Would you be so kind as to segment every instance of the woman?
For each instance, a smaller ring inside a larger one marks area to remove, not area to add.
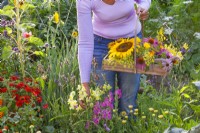
[[[77,0],[77,17],[79,37],[78,44],[78,54],[80,75],[82,84],[85,88],[88,95],[90,95],[89,85],[92,60],[94,57],[96,66],[92,65],[93,71],[97,76],[95,77],[97,85],[102,85],[106,82],[111,85],[112,89],[111,89],[114,93],[115,85],[115,80],[117,75],[117,80],[118,86],[122,91],[122,96],[119,102],[119,112],[124,111],[129,112],[128,106],[130,105],[136,106],[137,93],[139,88],[140,82],[140,75],[138,74],[120,72],[110,71],[105,71],[101,69],[102,65],[102,61],[104,57],[108,52],[108,48],[107,47],[108,43],[120,38],[127,38],[134,37],[136,32],[137,36],[141,37],[141,24],[136,14],[140,14],[141,19],[144,20],[148,18],[148,10],[151,4],[151,0],[91,0]],[[134,2],[137,2],[138,7],[136,12],[134,6]]]

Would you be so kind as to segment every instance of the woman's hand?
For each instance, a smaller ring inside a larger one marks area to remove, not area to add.
[[[89,83],[82,83],[82,84],[85,89],[88,96],[89,97],[90,96],[90,92]]]
[[[143,20],[147,20],[149,16],[149,14],[148,10],[143,9],[145,8],[138,7],[136,11],[137,15],[140,15],[140,19]]]
[[[86,92],[89,98],[90,95],[90,92],[89,83],[82,83],[82,85],[85,89]],[[84,109],[86,108],[86,105],[84,101],[80,100],[79,102],[80,106]]]

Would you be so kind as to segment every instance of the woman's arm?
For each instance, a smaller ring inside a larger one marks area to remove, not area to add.
[[[146,11],[149,9],[151,4],[151,0],[134,0],[138,3],[139,7],[140,8],[141,8]]]
[[[78,0],[76,1],[77,13],[77,20],[79,37],[78,42],[78,55],[79,67],[80,73],[81,83],[88,84],[89,80],[90,82],[90,77],[91,65],[93,56],[94,42],[92,22],[91,14],[92,0]]]

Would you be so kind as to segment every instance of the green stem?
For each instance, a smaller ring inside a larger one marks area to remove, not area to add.
[[[21,39],[21,34],[19,29],[20,25],[20,14],[19,5],[19,1],[17,0],[16,3],[16,22],[17,36],[17,45],[20,52],[19,55],[19,57],[21,68],[23,79],[25,76],[25,71],[24,68],[25,70],[24,64],[23,49],[23,47],[21,41],[22,37]]]

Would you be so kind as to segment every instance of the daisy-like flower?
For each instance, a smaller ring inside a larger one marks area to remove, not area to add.
[[[158,40],[150,37],[151,38],[145,38],[143,39],[143,43],[145,43],[145,42],[150,44],[154,47],[157,47],[158,45]]]
[[[72,37],[75,38],[78,36],[78,32],[77,31],[73,31],[72,33]]]
[[[146,66],[146,65],[145,61],[143,57],[138,57],[136,60],[136,67],[139,69],[143,70]]]
[[[162,65],[164,70],[166,71],[170,71],[172,69],[173,65],[172,60],[171,59],[167,59],[164,61],[162,61]]]
[[[163,115],[159,115],[158,118],[162,119],[164,116]]]
[[[150,43],[145,42],[143,45],[145,49],[149,49],[150,47]]]

